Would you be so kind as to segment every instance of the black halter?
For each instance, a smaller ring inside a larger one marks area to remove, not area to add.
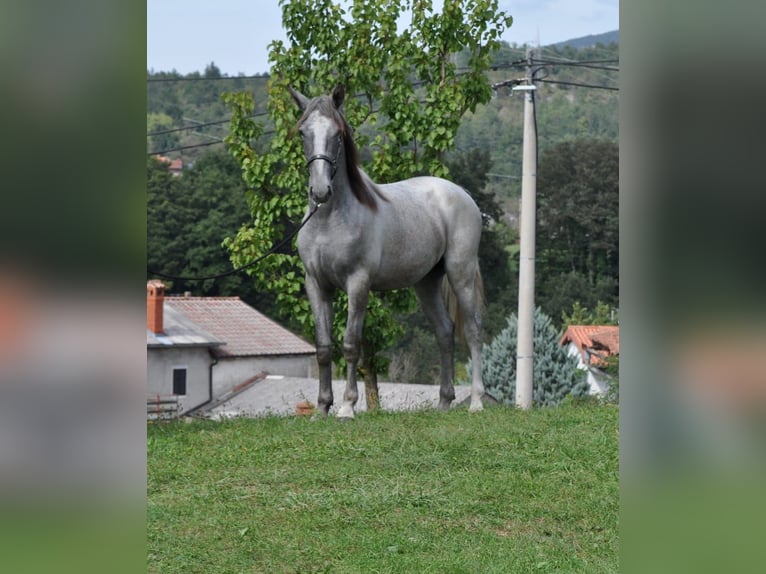
[[[331,179],[334,179],[337,171],[338,158],[340,154],[342,146],[342,136],[338,135],[338,146],[335,158],[331,158],[330,156],[323,154],[317,154],[313,155],[307,159],[306,165],[307,169],[314,161],[319,160],[323,160],[329,162],[331,166],[332,170],[331,175]]]

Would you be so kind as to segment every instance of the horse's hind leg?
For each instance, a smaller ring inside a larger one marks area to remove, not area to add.
[[[365,313],[369,297],[369,281],[365,275],[359,274],[349,279],[347,287],[348,299],[348,316],[346,330],[343,343],[343,352],[347,365],[347,378],[343,401],[336,416],[340,419],[354,419],[354,408],[358,400],[357,367],[361,352],[361,346]]]
[[[484,391],[482,376],[482,364],[481,360],[482,334],[481,309],[483,296],[478,262],[475,258],[472,262],[451,265],[447,264],[446,268],[451,287],[458,301],[463,326],[463,330],[471,355],[472,372],[471,399],[469,409],[470,413],[483,410],[482,398]]]
[[[453,382],[454,374],[454,325],[445,306],[444,300],[441,291],[441,287],[444,275],[443,269],[439,267],[431,271],[427,276],[414,286],[415,291],[420,301],[421,305],[435,332],[440,354],[441,379],[439,409],[447,411],[455,397]]]

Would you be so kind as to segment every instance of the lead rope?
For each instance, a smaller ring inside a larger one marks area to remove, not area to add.
[[[278,250],[291,240],[306,224],[316,212],[320,206],[312,201],[311,204],[311,209],[307,217],[294,229],[285,237],[265,253],[250,263],[223,273],[205,276],[176,276],[152,270],[147,268],[147,274],[154,275],[167,279],[176,280],[186,280],[191,281],[217,279],[235,274],[257,264]]]

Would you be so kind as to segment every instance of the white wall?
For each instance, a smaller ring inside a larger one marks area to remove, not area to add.
[[[213,367],[213,391],[214,397],[220,397],[234,387],[263,372],[272,375],[279,375],[300,378],[312,378],[316,376],[316,360],[315,355],[301,355],[223,358]]]
[[[598,372],[588,366],[583,362],[582,357],[577,347],[574,343],[570,342],[567,346],[567,351],[568,355],[577,357],[578,361],[577,368],[587,371],[587,381],[589,385],[589,395],[601,395],[606,392],[608,384],[605,378],[598,376]]]
[[[187,395],[178,398],[182,413],[200,404],[209,399],[209,382],[210,372],[209,368],[212,361],[208,348],[204,347],[170,347],[157,349],[153,348],[147,350],[147,394],[171,396],[173,392],[173,369],[186,367],[187,371]]]

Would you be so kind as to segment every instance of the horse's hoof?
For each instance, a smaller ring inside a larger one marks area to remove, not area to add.
[[[479,399],[480,400],[473,401],[473,399],[471,403],[468,410],[471,413],[479,412],[483,410],[484,408],[482,401]]]
[[[451,406],[452,401],[444,399],[440,399],[440,400],[437,407],[439,411],[449,411]]]
[[[339,409],[336,418],[340,420],[354,420],[354,414],[353,407],[343,404]]]

